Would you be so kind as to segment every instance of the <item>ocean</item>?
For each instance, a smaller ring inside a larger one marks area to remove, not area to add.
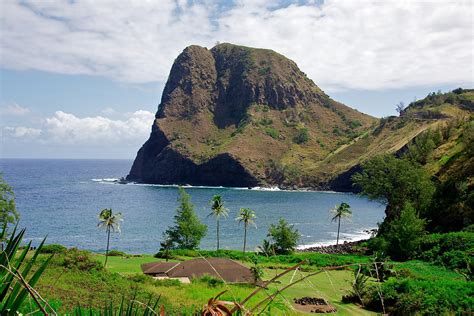
[[[20,214],[20,227],[26,227],[26,240],[31,240],[37,245],[47,234],[47,243],[58,243],[66,246],[102,252],[106,245],[106,232],[97,228],[98,214],[102,208],[112,208],[114,212],[121,212],[124,218],[120,233],[113,233],[111,237],[111,248],[131,253],[154,253],[159,250],[162,234],[172,222],[177,206],[178,186],[168,186],[137,184],[119,184],[113,181],[127,175],[133,160],[0,159],[0,172],[15,191],[17,209]],[[288,191],[254,188],[185,187],[191,198],[198,216],[208,227],[208,232],[201,244],[202,249],[214,249],[216,244],[215,218],[207,216],[210,212],[210,200],[214,194],[221,194],[229,211],[229,216],[221,219],[221,249],[241,249],[243,242],[243,226],[238,224],[235,219],[240,208],[245,207],[255,210],[257,228],[249,227],[247,241],[248,249],[253,250],[265,238],[270,224],[275,223],[282,217],[297,228],[301,235],[299,247],[334,244],[337,232],[337,223],[331,221],[330,209],[342,202],[349,202],[353,214],[352,218],[341,223],[340,241],[360,240],[370,235],[365,231],[374,228],[383,220],[385,206],[353,194],[332,192]]]

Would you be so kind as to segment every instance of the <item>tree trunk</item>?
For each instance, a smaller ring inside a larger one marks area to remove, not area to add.
[[[219,220],[217,220],[217,251],[219,251]]]
[[[245,254],[246,248],[246,241],[247,229],[247,225],[244,225],[244,241],[243,250],[243,254]]]
[[[338,227],[337,236],[336,247],[338,246],[339,236],[340,231],[341,217],[339,217],[338,220]]]
[[[110,238],[110,228],[107,228],[107,242],[106,253],[104,267],[105,268],[107,263],[108,257],[109,248]]]

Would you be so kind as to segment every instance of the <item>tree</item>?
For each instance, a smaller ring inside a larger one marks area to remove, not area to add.
[[[214,195],[211,201],[211,213],[207,216],[214,216],[216,219],[216,225],[217,225],[216,229],[217,247],[217,252],[219,249],[219,219],[222,215],[222,217],[227,217],[228,215],[228,210],[224,207],[224,203],[221,196],[219,195]]]
[[[381,155],[362,163],[362,172],[355,174],[352,178],[353,183],[361,188],[361,194],[367,196],[369,199],[378,201],[387,205],[386,210],[386,221],[390,221],[399,216],[405,202],[409,202],[418,210],[422,212],[429,206],[435,187],[428,173],[420,166],[405,159],[398,159],[391,155]]]
[[[98,227],[106,230],[107,236],[107,243],[106,250],[104,267],[106,267],[108,257],[110,241],[110,235],[111,231],[116,232],[120,232],[120,224],[123,220],[122,214],[120,213],[113,214],[112,209],[103,209],[98,216],[99,220]]]
[[[405,106],[404,102],[400,101],[396,106],[396,110],[398,114],[399,112],[400,117],[402,115],[405,108]]]
[[[255,221],[254,221],[256,217],[255,212],[254,210],[247,208],[241,208],[238,216],[236,219],[239,223],[243,223],[244,225],[244,235],[243,250],[243,254],[245,254],[246,249],[246,245],[247,229],[250,224],[252,224],[256,227]]]
[[[344,202],[343,201],[340,205],[331,210],[333,214],[331,221],[338,221],[338,228],[337,235],[336,248],[338,245],[340,230],[341,219],[350,217],[353,214],[350,210],[350,205]]]
[[[194,210],[194,206],[190,201],[190,196],[186,193],[184,189],[180,187],[179,190],[179,199],[178,197],[179,206],[176,211],[176,215],[174,217],[174,226],[167,229],[164,234],[165,238],[169,238],[173,248],[182,249],[195,249],[199,246],[201,239],[207,234],[207,226],[201,223]]]
[[[462,141],[464,145],[465,151],[466,153],[470,155],[474,155],[474,122],[470,122],[466,123],[466,125],[463,130]]]
[[[9,224],[14,224],[19,220],[19,215],[16,209],[15,198],[14,193],[12,189],[4,180],[0,173],[0,226],[6,229]],[[6,238],[8,234],[4,234],[4,238],[1,239],[2,245]]]
[[[423,165],[427,163],[429,154],[438,146],[435,141],[440,135],[438,131],[431,131],[429,128],[428,130],[418,135],[412,142],[408,144],[408,148],[405,154],[404,153],[404,158],[416,163],[423,164]],[[437,144],[439,145],[440,140]]]
[[[288,254],[293,252],[296,248],[300,235],[298,230],[294,229],[294,226],[289,224],[285,219],[281,218],[280,219],[277,225],[273,224],[270,225],[267,237],[269,237],[273,245],[276,254]]]
[[[393,260],[406,260],[412,257],[417,251],[420,239],[425,232],[426,220],[420,218],[415,209],[410,203],[406,203],[403,208],[399,217],[393,220],[389,225],[388,232],[384,235],[388,243],[388,251]]]

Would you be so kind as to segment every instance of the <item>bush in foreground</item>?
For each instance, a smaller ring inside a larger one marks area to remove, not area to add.
[[[395,315],[446,315],[467,313],[474,309],[474,283],[470,282],[453,280],[440,280],[432,281],[407,279],[398,279],[392,278],[382,284],[382,291],[386,310]],[[381,304],[379,295],[377,291],[371,291],[372,296],[370,305],[379,309]]]
[[[474,240],[474,233],[470,232],[452,232],[454,233],[438,234],[432,234],[427,236],[421,241],[419,253],[416,258],[426,261],[432,262],[436,264],[444,266],[449,269],[466,273],[471,272],[469,268],[473,266]]]
[[[64,267],[68,269],[76,269],[82,271],[90,271],[94,270],[99,271],[103,270],[103,264],[93,259],[88,251],[80,250],[76,248],[71,248],[66,251],[63,255],[58,257],[54,259],[59,265]]]
[[[47,244],[49,245],[45,245],[41,248],[40,253],[45,254],[57,254],[64,253],[68,250],[67,249],[65,246],[58,244]]]

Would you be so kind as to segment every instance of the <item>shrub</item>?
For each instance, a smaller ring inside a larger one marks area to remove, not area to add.
[[[297,144],[303,144],[309,141],[309,133],[307,128],[300,128],[299,130],[298,128],[297,134],[293,137],[293,141]]]
[[[79,250],[76,248],[71,248],[66,251],[63,256],[59,258],[60,265],[68,269],[76,269],[82,271],[103,270],[103,265],[99,262],[92,259],[89,252],[83,250]]]
[[[416,258],[426,261],[432,262],[439,265],[442,265],[449,269],[458,270],[461,272],[469,272],[470,266],[473,262],[472,255],[471,255],[474,251],[474,233],[468,232],[452,232],[454,233],[436,234],[432,234],[425,237],[420,244],[420,251]]]
[[[47,254],[56,254],[63,253],[67,251],[67,249],[65,246],[58,244],[48,244],[50,245],[45,245],[41,248],[40,253]]]
[[[395,315],[441,315],[462,314],[471,311],[474,307],[474,283],[470,282],[453,280],[439,280],[433,281],[392,278],[382,284],[382,290],[385,306],[388,312]],[[377,292],[372,293],[371,305],[380,307],[380,298]]]
[[[268,126],[273,124],[273,120],[265,117],[263,118],[259,121],[259,124],[264,126]]]
[[[386,239],[382,237],[375,237],[370,239],[369,239],[366,244],[371,253],[379,252],[386,253],[387,253],[388,247],[388,243]]]
[[[334,132],[332,133],[336,136],[342,136],[343,134],[341,130],[337,127],[334,127],[332,132]]]
[[[279,133],[276,129],[271,127],[267,127],[266,129],[265,127],[265,132],[266,134],[274,139],[277,139],[279,137]]]
[[[351,129],[355,129],[363,125],[362,124],[359,120],[351,120],[350,123],[350,127]]]
[[[172,255],[170,250],[161,250],[155,254],[154,255],[155,258],[164,259],[175,259],[175,256]]]
[[[161,279],[153,281],[155,282],[153,283],[158,286],[170,287],[175,286],[180,286],[182,285],[181,281],[180,281],[176,279]]]
[[[125,253],[126,252],[115,250],[111,250],[108,252],[108,256],[127,257],[128,257],[130,256]]]
[[[224,281],[222,280],[209,275],[204,275],[201,277],[193,280],[193,282],[198,282],[207,283],[210,287],[214,287],[221,286],[224,284]]]
[[[151,278],[150,276],[140,273],[136,273],[136,274],[131,275],[127,277],[130,280],[137,283],[144,283],[148,282]]]

